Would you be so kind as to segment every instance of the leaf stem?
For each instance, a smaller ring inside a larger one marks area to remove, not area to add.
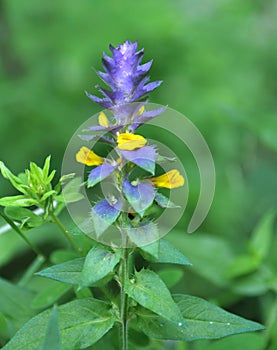
[[[27,243],[37,256],[41,256],[44,260],[45,258],[43,254],[37,246],[30,241],[16,224],[8,217],[1,211],[0,210],[0,215],[11,227],[17,233],[18,233],[21,238]]]
[[[59,219],[52,210],[50,211],[49,212],[52,219],[52,221],[60,230],[64,235],[72,247],[78,254],[82,255],[83,251],[82,251],[81,247],[79,247],[73,239],[70,234],[63,225]]]

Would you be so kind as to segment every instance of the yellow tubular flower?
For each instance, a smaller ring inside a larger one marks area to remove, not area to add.
[[[142,136],[129,133],[121,133],[117,138],[118,148],[121,150],[132,150],[136,149],[141,148],[147,143],[147,140]]]
[[[100,126],[107,127],[109,126],[109,122],[107,117],[105,113],[104,112],[100,112],[99,116],[98,117],[98,122]]]
[[[88,148],[84,146],[83,146],[76,155],[76,158],[77,162],[90,166],[96,166],[100,165],[104,162],[103,158],[94,153],[93,151]]]
[[[153,184],[156,187],[174,189],[172,188],[177,188],[183,186],[185,181],[183,176],[181,175],[177,169],[173,169],[175,170],[170,170],[170,171],[160,176],[153,178],[149,179]]]

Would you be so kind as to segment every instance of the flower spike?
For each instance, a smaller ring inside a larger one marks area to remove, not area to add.
[[[105,108],[113,108],[127,103],[136,102],[155,89],[163,82],[159,81],[149,83],[149,77],[147,76],[153,61],[140,65],[144,52],[144,49],[137,51],[138,43],[136,42],[125,41],[122,45],[118,45],[116,48],[110,45],[110,50],[113,57],[110,57],[104,53],[104,56],[102,60],[102,65],[105,71],[106,72],[97,72],[100,77],[111,90],[107,90],[100,87],[97,89],[103,94],[102,98],[87,93],[88,97],[101,106]]]

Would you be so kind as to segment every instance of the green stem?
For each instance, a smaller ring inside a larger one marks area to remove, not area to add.
[[[120,315],[121,313],[122,333],[122,350],[127,350],[128,348],[128,296],[125,291],[125,283],[126,281],[129,277],[129,261],[128,263],[129,257],[129,253],[128,248],[123,247],[122,250],[123,250],[121,268],[121,310]]]
[[[42,256],[40,255],[36,257],[36,258],[19,281],[18,284],[20,286],[25,286],[30,280],[33,276],[35,272],[36,272],[40,269],[42,265],[45,261],[45,258]]]
[[[36,255],[40,256],[44,259],[45,259],[44,255],[42,253],[39,248],[30,241],[16,224],[10,219],[2,212],[0,210],[0,216],[2,216],[5,221],[10,225],[15,232],[19,234],[19,235],[30,247],[34,252]]]
[[[70,234],[63,225],[59,219],[52,210],[51,212],[50,210],[50,216],[51,214],[52,221],[60,230],[64,235],[73,248],[78,254],[82,255],[83,251],[82,250],[76,243],[73,239]]]

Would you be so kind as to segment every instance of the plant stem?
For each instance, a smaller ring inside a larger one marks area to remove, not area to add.
[[[64,235],[73,248],[78,254],[82,254],[83,253],[82,250],[76,243],[73,239],[70,234],[63,225],[59,219],[55,214],[53,211],[48,212],[50,213],[53,223],[57,226]]]
[[[120,280],[121,284],[121,303],[120,308],[121,326],[122,348],[122,350],[128,350],[128,296],[125,291],[125,284],[129,277],[129,250],[126,246],[127,240],[126,234],[123,229],[122,232],[122,249],[121,272]]]
[[[9,224],[14,231],[18,233],[21,238],[27,243],[37,256],[41,256],[44,260],[45,258],[43,254],[38,247],[31,242],[25,235],[17,225],[2,212],[0,210],[0,216],[2,216],[5,221]]]
[[[38,269],[40,269],[42,265],[45,261],[45,259],[43,256],[39,255],[36,258],[19,281],[18,284],[18,286],[25,286],[30,280],[33,277],[34,273],[38,271]]]

